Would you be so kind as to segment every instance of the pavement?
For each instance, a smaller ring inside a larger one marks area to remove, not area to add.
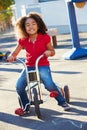
[[[16,130],[14,129],[21,130],[49,130],[47,129],[54,130],[86,130],[87,128],[87,57],[85,57],[75,60],[64,60],[63,57],[64,54],[72,49],[72,47],[71,34],[58,34],[57,37],[57,47],[55,48],[56,54],[54,57],[49,58],[50,62],[53,79],[55,82],[59,84],[62,88],[66,85],[70,86],[69,87],[70,93],[70,103],[69,103],[72,108],[71,110],[67,112],[62,109],[61,107],[56,104],[56,101],[48,96],[49,93],[45,90],[43,86],[42,87],[43,97],[45,101],[44,103],[40,105],[41,115],[42,113],[42,119],[38,119],[35,114],[34,107],[35,106],[31,106],[31,109],[29,114],[25,116],[21,117],[18,116],[14,114],[14,110],[19,107],[17,96],[17,94],[15,90],[15,84],[18,77],[23,67],[22,63],[17,62],[9,63],[4,62],[0,62],[0,104],[1,102],[0,109],[0,130]],[[8,30],[4,33],[0,34],[0,51],[6,52],[7,51],[13,51],[17,43],[13,29],[9,30]],[[87,33],[85,32],[83,33],[79,33],[80,43],[83,48],[87,47]],[[25,52],[26,51],[22,50],[18,57],[20,58],[24,58],[25,56]]]

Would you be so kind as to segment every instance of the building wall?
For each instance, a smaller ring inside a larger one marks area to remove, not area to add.
[[[28,5],[35,3],[37,1],[35,0],[15,0],[16,12],[16,19],[17,19],[23,15],[21,13],[22,5],[28,6],[26,5],[30,4]]]
[[[38,0],[20,0],[22,1],[15,0],[16,4],[16,18],[18,18],[29,13],[30,11],[34,11],[39,12],[43,15],[42,16],[48,27],[58,27],[59,32],[62,33],[69,33],[69,20],[68,15],[67,8],[65,0],[61,0],[46,2],[40,2],[39,4]],[[79,9],[76,7],[75,6],[76,13],[77,23],[79,27],[79,31],[87,31],[87,20],[84,19],[87,17],[87,3],[84,8]]]

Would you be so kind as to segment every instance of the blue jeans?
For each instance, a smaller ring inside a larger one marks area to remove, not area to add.
[[[63,97],[61,93],[58,89],[57,85],[53,82],[51,74],[50,67],[48,66],[40,66],[39,68],[39,72],[41,80],[43,83],[45,87],[45,89],[47,89],[49,91],[58,91],[58,95],[55,99],[57,100],[59,106],[60,105],[61,105],[65,103],[66,101],[64,97]],[[27,85],[26,74],[25,70],[22,70],[20,77],[19,77],[17,82],[16,85],[16,90],[21,100],[23,106],[23,110],[25,108],[26,104],[29,104],[29,100],[26,92],[26,89],[25,89]],[[29,72],[30,70],[34,70],[36,68],[34,67],[28,67]]]

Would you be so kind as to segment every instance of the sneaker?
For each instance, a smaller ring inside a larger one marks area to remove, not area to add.
[[[62,106],[63,109],[64,107],[64,111],[67,111],[71,109],[71,107],[66,103],[65,102]]]
[[[18,108],[14,111],[16,112],[14,113],[20,116],[24,115],[24,112],[22,108]]]
[[[22,116],[29,113],[30,111],[30,105],[27,105],[25,110],[21,108],[17,108],[15,111],[15,115],[16,114],[20,116]]]
[[[30,104],[26,104],[25,107],[24,111],[27,112],[31,111],[30,110]]]

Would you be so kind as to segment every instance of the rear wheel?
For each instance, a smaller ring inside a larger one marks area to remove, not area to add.
[[[64,95],[67,103],[71,102],[70,101],[70,95],[69,88],[66,84],[64,87]]]
[[[35,110],[35,112],[38,118],[41,118],[41,115],[40,110],[38,97],[37,90],[38,89],[34,88],[33,89],[34,98],[33,96],[34,100]]]

